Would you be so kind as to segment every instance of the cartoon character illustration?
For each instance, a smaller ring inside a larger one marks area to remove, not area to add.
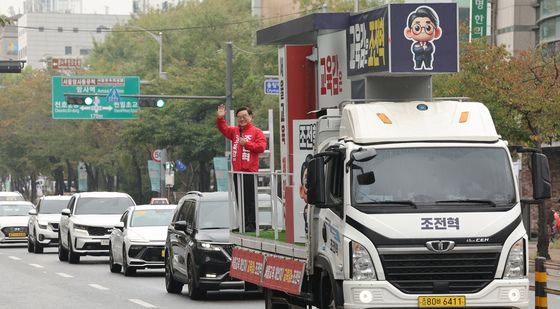
[[[413,55],[414,70],[431,70],[433,69],[432,65],[436,48],[432,42],[440,38],[442,34],[442,30],[439,26],[439,19],[437,13],[431,8],[427,6],[420,6],[414,11],[410,13],[407,19],[407,26],[404,30],[404,36],[409,40],[414,41],[410,48]]]

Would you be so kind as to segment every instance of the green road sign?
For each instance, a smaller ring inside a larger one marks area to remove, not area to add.
[[[139,108],[137,98],[123,97],[119,95],[136,95],[140,94],[140,78],[136,76],[54,76],[52,79],[52,119],[106,119],[110,120],[123,119],[136,119]],[[93,100],[92,104],[87,105],[73,104],[68,104],[67,97],[72,97],[72,95],[85,96],[90,95]]]

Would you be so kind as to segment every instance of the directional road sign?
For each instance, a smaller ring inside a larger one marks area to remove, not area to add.
[[[264,82],[264,91],[265,95],[278,95],[280,91],[279,80],[277,79],[266,79]]]
[[[53,119],[107,119],[111,120],[120,119],[136,119],[139,110],[137,98],[125,97],[121,97],[121,95],[136,95],[140,94],[140,78],[136,76],[54,76],[52,79],[52,115]],[[86,95],[91,94],[93,98],[93,104],[89,105],[79,105],[67,104],[65,95],[69,94],[80,95]]]

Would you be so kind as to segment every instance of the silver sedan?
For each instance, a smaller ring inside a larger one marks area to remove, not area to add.
[[[164,248],[168,225],[170,224],[176,205],[136,205],[128,208],[124,213],[110,235],[110,244],[109,253],[110,261],[109,266],[111,272],[116,273],[123,271],[125,276],[130,276],[135,274],[137,269],[154,268],[164,268]]]

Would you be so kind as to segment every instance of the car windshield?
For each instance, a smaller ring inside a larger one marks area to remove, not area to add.
[[[507,152],[502,148],[463,147],[459,148],[411,148],[377,149],[377,156],[366,162],[354,162],[352,187],[353,199],[353,204],[361,208],[367,208],[379,206],[416,208],[428,204],[432,206],[441,205],[446,207],[459,205],[478,206],[490,206],[511,205],[516,199],[513,175],[509,161]],[[375,176],[375,182],[371,184],[359,185],[357,176],[362,173],[360,167],[365,172],[373,171]]]
[[[27,216],[29,211],[34,207],[30,204],[2,204],[4,205],[0,205],[0,216]]]
[[[170,224],[174,213],[174,209],[149,209],[147,210],[135,210],[132,215],[130,225],[130,227],[138,227],[161,226],[166,226]]]
[[[42,214],[60,214],[63,209],[67,207],[68,203],[68,200],[46,200],[46,199],[41,202],[39,209],[39,213]]]
[[[78,201],[76,208],[74,212],[77,215],[86,215],[97,214],[101,215],[108,214],[122,214],[129,207],[134,205],[134,201],[127,197],[81,197]]]
[[[198,229],[227,229],[230,225],[228,203],[227,201],[201,201],[198,218]]]
[[[0,195],[0,201],[22,201],[26,200],[21,196],[17,195],[9,195],[11,196],[4,195]]]

